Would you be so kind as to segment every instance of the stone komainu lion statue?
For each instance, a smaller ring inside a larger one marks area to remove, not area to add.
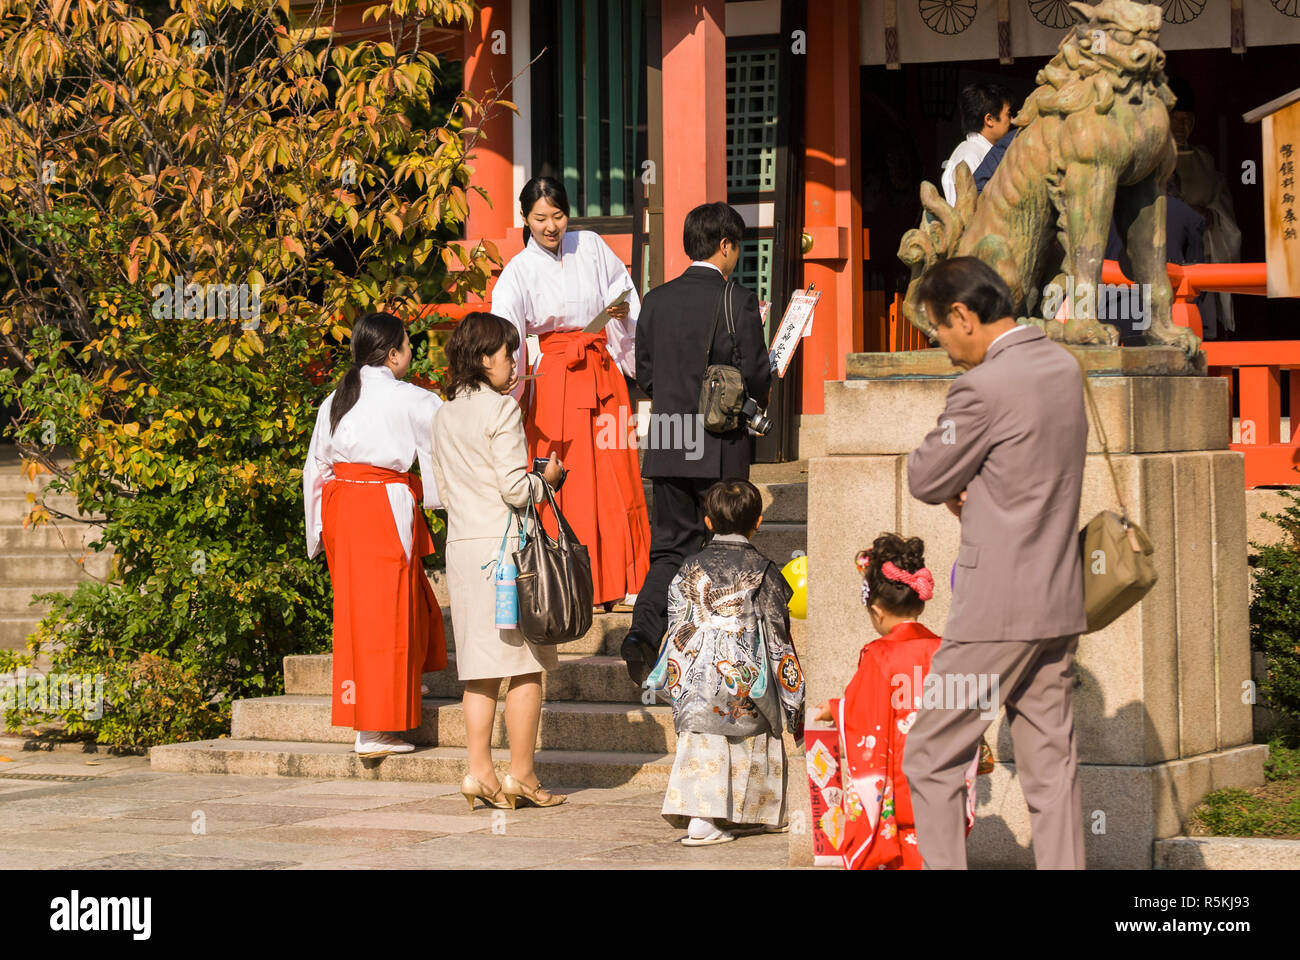
[[[904,235],[898,256],[913,269],[903,313],[928,336],[933,329],[913,295],[924,273],[938,261],[957,256],[975,256],[992,266],[1009,286],[1017,316],[1028,317],[1056,339],[1076,344],[1116,344],[1117,328],[1098,322],[1099,283],[1112,212],[1132,264],[1131,281],[1149,285],[1147,342],[1176,345],[1192,355],[1200,341],[1191,331],[1171,324],[1172,291],[1166,272],[1166,183],[1177,162],[1167,109],[1176,102],[1163,73],[1165,55],[1157,45],[1162,10],[1156,5],[1120,0],[1105,0],[1095,6],[1080,2],[1069,4],[1079,21],[1063,40],[1056,56],[1036,75],[1038,86],[1013,121],[1019,131],[981,196],[977,196],[972,174],[963,162],[956,171],[957,203],[954,209],[928,181],[921,186],[921,201],[933,219]],[[1051,311],[1054,298],[1061,311],[1041,320],[1034,312],[1045,301]],[[1073,291],[1073,299],[1051,293]]]

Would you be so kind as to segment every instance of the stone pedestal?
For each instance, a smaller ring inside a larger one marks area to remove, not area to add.
[[[1125,500],[1154,543],[1159,582],[1142,602],[1104,630],[1080,638],[1074,702],[1089,868],[1150,868],[1153,841],[1178,834],[1187,813],[1209,790],[1260,785],[1266,748],[1252,744],[1252,709],[1244,688],[1250,679],[1244,471],[1241,454],[1229,451],[1229,400],[1226,380],[1181,374],[1161,351],[1142,364],[1143,349],[1081,348]],[[850,357],[849,368],[870,378],[826,383],[826,456],[809,460],[809,565],[807,638],[800,649],[810,706],[840,693],[855,669],[860,647],[876,637],[861,602],[854,555],[883,531],[922,537],[939,588],[921,620],[941,634],[949,603],[948,577],[960,540],[960,524],[944,506],[923,505],[908,495],[905,457],[937,422],[953,377],[935,369],[937,361],[899,353],[895,375],[882,355]],[[998,762],[994,774],[979,779],[977,822],[967,842],[971,867],[1031,867],[1029,816],[1017,783],[1009,729],[1002,713],[986,734]],[[1118,507],[1094,425],[1090,430],[1079,526],[1103,509]],[[791,834],[791,864],[811,863],[810,837]],[[792,776],[792,809],[808,809],[806,775]]]

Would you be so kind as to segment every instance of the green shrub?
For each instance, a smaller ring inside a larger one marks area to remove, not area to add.
[[[294,20],[288,3],[248,5],[237,0],[175,0],[164,21],[153,23],[132,3],[92,5],[54,21],[49,6],[30,0],[0,0],[0,101],[0,352],[0,402],[20,411],[7,430],[28,460],[53,472],[49,492],[69,495],[101,528],[94,548],[112,548],[113,566],[106,582],[84,582],[72,596],[55,596],[26,658],[0,658],[13,666],[46,654],[54,671],[102,676],[107,704],[104,717],[8,711],[11,728],[61,719],[69,733],[134,746],[213,735],[227,722],[232,699],[280,692],[283,656],[329,649],[332,601],[324,559],[306,559],[300,475],[317,409],[347,359],[351,320],[370,309],[404,310],[407,303],[459,302],[484,290],[497,251],[456,243],[467,214],[473,144],[496,95],[478,102],[446,86],[447,71],[418,44],[421,29],[469,19],[472,7],[461,0],[412,0],[398,6],[385,40],[334,45]],[[424,336],[437,315],[412,319],[413,377],[436,383],[443,362],[440,335]],[[251,319],[227,300],[191,296],[190,286],[259,291],[260,308]],[[159,300],[178,283],[184,295],[176,304]],[[38,503],[29,520],[44,523],[52,512]]]
[[[1269,741],[1269,755],[1265,763],[1266,785],[1250,791],[1238,789],[1223,789],[1207,794],[1193,812],[1190,822],[1195,831],[1217,836],[1266,837],[1300,839],[1300,748],[1300,742],[1294,734],[1276,734]]]
[[[1251,649],[1263,654],[1267,673],[1260,686],[1265,703],[1293,720],[1300,720],[1300,496],[1292,489],[1282,493],[1290,501],[1280,514],[1263,514],[1281,529],[1282,535],[1276,544],[1269,545],[1251,544],[1258,552],[1248,558],[1254,574],[1250,612]]]

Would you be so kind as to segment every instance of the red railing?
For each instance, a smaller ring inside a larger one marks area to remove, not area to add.
[[[1239,413],[1238,440],[1230,448],[1244,453],[1246,488],[1300,484],[1300,462],[1296,413],[1300,392],[1300,341],[1212,341],[1202,343],[1209,375],[1227,377]],[[1204,291],[1266,296],[1267,270],[1265,263],[1168,265],[1168,273],[1174,289],[1173,321],[1203,336],[1200,313],[1192,301]],[[1289,375],[1290,419],[1291,432],[1287,443],[1282,442],[1282,375]],[[1129,283],[1115,261],[1104,261],[1102,283],[1119,284]]]
[[[1233,371],[1237,374],[1236,397],[1239,414],[1239,442],[1231,444],[1231,449],[1242,452],[1245,459],[1246,487],[1300,485],[1300,473],[1295,472],[1300,463],[1300,421],[1296,414],[1300,400],[1300,341],[1230,341],[1203,343],[1210,374],[1228,378],[1231,390]],[[1282,441],[1281,383],[1283,375],[1289,376],[1290,404],[1290,435],[1287,443]]]

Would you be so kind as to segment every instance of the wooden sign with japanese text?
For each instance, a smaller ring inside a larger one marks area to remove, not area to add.
[[[811,323],[814,311],[821,295],[820,291],[796,290],[775,334],[769,351],[772,370],[780,377],[784,377],[785,372],[802,337]]]
[[[1267,280],[1267,297],[1300,297],[1300,101],[1296,101],[1263,118],[1263,151]]]

